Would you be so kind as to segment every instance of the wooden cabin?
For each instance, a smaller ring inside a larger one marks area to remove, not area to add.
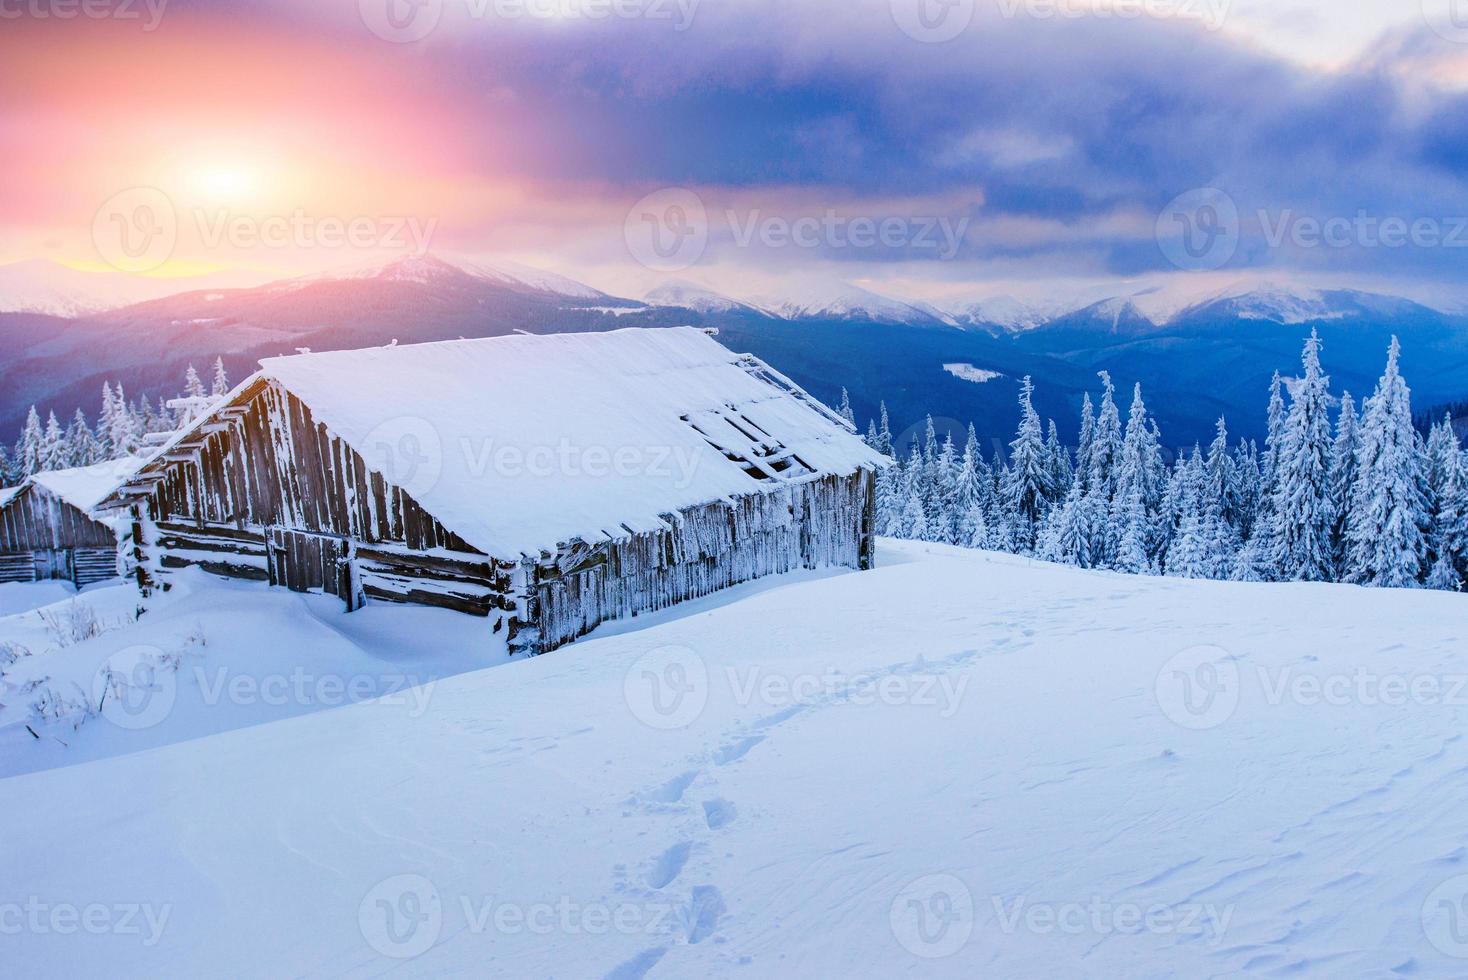
[[[68,580],[80,587],[119,575],[118,533],[116,524],[94,514],[97,504],[137,466],[135,460],[120,460],[83,468],[37,473],[20,486],[0,491],[0,582],[27,582],[41,580]]]
[[[547,651],[583,635],[603,621],[659,609],[758,577],[820,566],[870,567],[873,557],[874,475],[883,460],[837,415],[759,359],[731,352],[699,329],[673,328],[467,340],[274,358],[146,462],[106,503],[132,507],[132,538],[143,588],[167,587],[169,576],[186,567],[341,597],[350,610],[370,601],[423,603],[482,616],[517,649]]]

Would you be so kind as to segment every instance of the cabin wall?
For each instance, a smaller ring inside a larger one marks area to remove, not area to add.
[[[0,582],[24,582],[52,579],[72,581],[80,587],[118,575],[116,535],[111,527],[93,519],[77,508],[38,486],[30,485],[0,510]]]
[[[479,553],[429,515],[409,495],[369,469],[361,456],[313,418],[309,407],[274,383],[263,383],[211,422],[197,444],[173,453],[136,523],[148,572],[167,588],[167,577],[181,568],[200,567],[211,573],[270,582],[295,589],[340,594],[351,608],[363,597],[437,605],[482,616],[498,616],[509,604],[505,594],[509,565]],[[342,564],[342,577],[332,570]]]
[[[0,553],[9,553],[76,548],[115,548],[116,538],[112,528],[93,519],[77,508],[61,500],[38,486],[30,485],[0,510]]]
[[[716,502],[669,515],[672,528],[594,545],[581,542],[565,547],[551,559],[528,563],[525,573],[524,619],[537,625],[532,643],[544,652],[582,636],[602,622],[665,608],[746,581],[803,568],[838,567],[869,568],[873,560],[874,474],[864,469],[849,476],[826,476],[811,481],[780,485],[730,502]]]

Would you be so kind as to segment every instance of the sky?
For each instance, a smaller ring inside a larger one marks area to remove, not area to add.
[[[170,277],[247,272],[265,278],[349,267],[380,256],[426,251],[517,258],[629,296],[673,277],[745,294],[800,275],[894,286],[914,297],[1042,288],[1048,283],[1255,276],[1426,291],[1457,288],[1468,253],[1468,0],[706,0],[0,0],[0,262],[47,258],[78,268]]]

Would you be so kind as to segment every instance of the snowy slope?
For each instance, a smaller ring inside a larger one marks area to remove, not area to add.
[[[884,543],[877,570],[793,583],[638,631],[604,634],[544,657],[440,681],[420,714],[401,703],[369,703],[3,782],[0,839],[26,843],[0,851],[7,901],[44,905],[6,944],[6,969],[18,975],[657,977],[1462,976],[1468,948],[1448,926],[1464,892],[1468,755],[1463,596],[1326,586],[1244,585],[1122,577],[932,546]],[[246,619],[251,597],[274,602],[262,586],[231,588],[240,633],[272,637],[277,609]],[[100,902],[100,934],[58,935],[51,912]]]
[[[85,271],[71,268],[48,260],[37,259],[0,265],[0,312],[30,312],[65,317],[77,317],[211,285],[236,284],[250,279],[237,273],[187,279],[137,276],[114,271]]]
[[[344,614],[340,601],[222,580],[192,570],[179,577],[174,590],[149,600],[149,612],[139,620],[137,591],[129,585],[100,584],[77,593],[65,582],[0,586],[0,643],[18,644],[24,649],[12,664],[0,649],[0,777],[79,763],[381,697],[412,709],[423,704],[437,678],[508,661],[502,646],[489,643],[484,620],[426,607],[371,606],[361,616]],[[150,683],[159,694],[138,701],[167,711],[127,713],[125,702],[105,702],[99,673],[108,665],[146,690]],[[67,644],[48,621],[65,625],[71,618],[96,621],[105,633],[94,639]],[[61,709],[47,725],[37,722],[32,703],[49,693]],[[23,590],[37,597],[25,603]],[[103,704],[102,715],[88,710]]]

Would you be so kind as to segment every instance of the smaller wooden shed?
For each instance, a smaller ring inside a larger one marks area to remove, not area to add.
[[[137,460],[119,460],[81,468],[37,473],[20,486],[0,490],[0,582],[26,582],[42,580],[68,580],[80,587],[118,575],[118,523],[95,515],[94,510],[107,493],[136,469]]]

